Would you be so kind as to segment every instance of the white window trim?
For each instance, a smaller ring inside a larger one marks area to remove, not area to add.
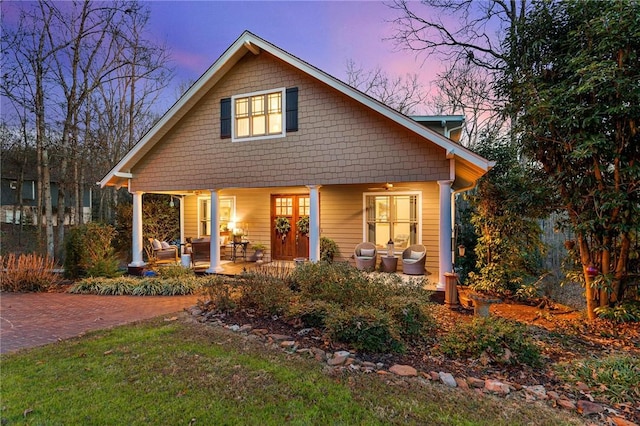
[[[202,238],[207,236],[201,234],[201,223],[202,217],[201,202],[205,200],[210,200],[212,197],[202,196],[198,196],[197,199],[196,209],[197,209],[197,238]],[[232,204],[231,221],[235,221],[236,215],[236,196],[220,196],[219,201],[223,199],[232,199]],[[218,236],[220,231],[218,229]]]
[[[394,195],[392,196],[411,195],[417,195],[417,216],[418,220],[417,233],[417,239],[416,244],[422,244],[422,230],[423,226],[422,203],[422,191],[394,191],[390,193],[389,191],[383,191],[381,192],[363,192],[362,204],[363,208],[362,229],[362,241],[367,241],[367,196],[376,196],[380,195],[385,196]],[[394,250],[394,255],[400,253],[405,249],[399,250]]]
[[[281,138],[286,136],[286,87],[281,87],[268,90],[258,91],[249,93],[234,95],[231,98],[231,138],[232,142],[240,142],[270,139]],[[235,103],[236,99],[273,93],[276,93],[281,91],[282,109],[281,113],[282,115],[282,130],[280,134],[275,134],[256,136],[237,138],[236,135],[236,130]]]

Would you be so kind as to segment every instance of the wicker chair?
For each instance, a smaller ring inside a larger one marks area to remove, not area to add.
[[[360,270],[367,271],[372,271],[375,269],[377,258],[377,251],[376,246],[372,243],[364,242],[357,245],[354,252],[354,256],[356,263],[356,268]]]
[[[425,275],[426,249],[423,245],[417,244],[413,244],[403,251],[402,256],[403,273],[410,275]]]
[[[156,264],[177,263],[179,259],[178,256],[179,251],[177,246],[166,243],[164,244],[158,240],[153,238],[148,238],[152,248],[152,256]]]

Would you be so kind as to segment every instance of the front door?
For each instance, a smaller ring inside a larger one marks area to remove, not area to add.
[[[273,260],[292,260],[297,257],[309,258],[309,247],[308,226],[305,233],[299,228],[297,223],[300,219],[309,217],[309,196],[293,194],[289,195],[279,195],[271,195],[271,251]],[[290,228],[287,232],[280,232],[277,228],[276,223],[282,224],[281,229],[286,228],[286,222]]]

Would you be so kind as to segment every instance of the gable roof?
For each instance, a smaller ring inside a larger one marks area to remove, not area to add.
[[[350,86],[246,30],[184,94],[140,140],[105,176],[98,184],[102,187],[109,186],[127,186],[129,178],[133,178],[131,170],[179,120],[183,118],[197,102],[201,100],[242,57],[249,52],[256,54],[263,50],[290,65],[377,112],[444,149],[448,158],[456,158],[456,180],[455,187],[462,188],[473,184],[477,178],[493,167],[494,163],[489,161],[451,140]]]

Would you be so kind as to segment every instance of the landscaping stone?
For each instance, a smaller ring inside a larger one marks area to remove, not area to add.
[[[439,378],[442,383],[448,386],[453,388],[457,387],[457,383],[452,374],[444,372],[439,372]]]
[[[435,381],[439,381],[439,377],[440,379],[438,372],[432,371],[428,374],[430,374],[431,380]]]
[[[601,404],[595,403],[585,400],[581,400],[577,402],[577,408],[578,412],[586,416],[603,412],[605,408]]]
[[[576,408],[576,404],[570,400],[562,398],[556,401],[557,405],[561,407],[568,410],[575,410]]]
[[[484,387],[486,391],[493,392],[500,394],[505,394],[505,395],[510,393],[510,389],[508,385],[497,380],[487,379],[485,381],[485,385]]]
[[[540,385],[534,385],[532,386],[524,386],[523,388],[527,394],[532,396],[537,400],[545,400],[548,398],[546,390],[544,386]]]
[[[407,377],[408,376],[417,376],[417,371],[414,367],[406,365],[395,364],[390,369],[389,367],[389,371],[399,376]]]
[[[238,331],[242,333],[247,333],[251,331],[253,327],[249,324],[243,324]]]
[[[294,340],[286,340],[280,342],[280,347],[287,349],[291,349],[295,347],[296,343]]]
[[[467,381],[465,379],[461,378],[455,378],[455,381],[458,387],[462,389],[469,389],[469,385]]]
[[[484,388],[485,384],[484,380],[473,377],[468,377],[466,380],[470,387],[480,389]]]
[[[291,336],[278,334],[268,334],[267,337],[273,341],[278,342],[288,340],[293,340],[293,338]]]
[[[334,354],[333,356],[327,359],[327,364],[331,366],[336,366],[344,364],[347,358],[347,356],[342,356],[344,355],[337,356]]]
[[[576,385],[577,389],[583,392],[587,392],[590,391],[590,387],[586,384],[583,382],[577,382]]]

